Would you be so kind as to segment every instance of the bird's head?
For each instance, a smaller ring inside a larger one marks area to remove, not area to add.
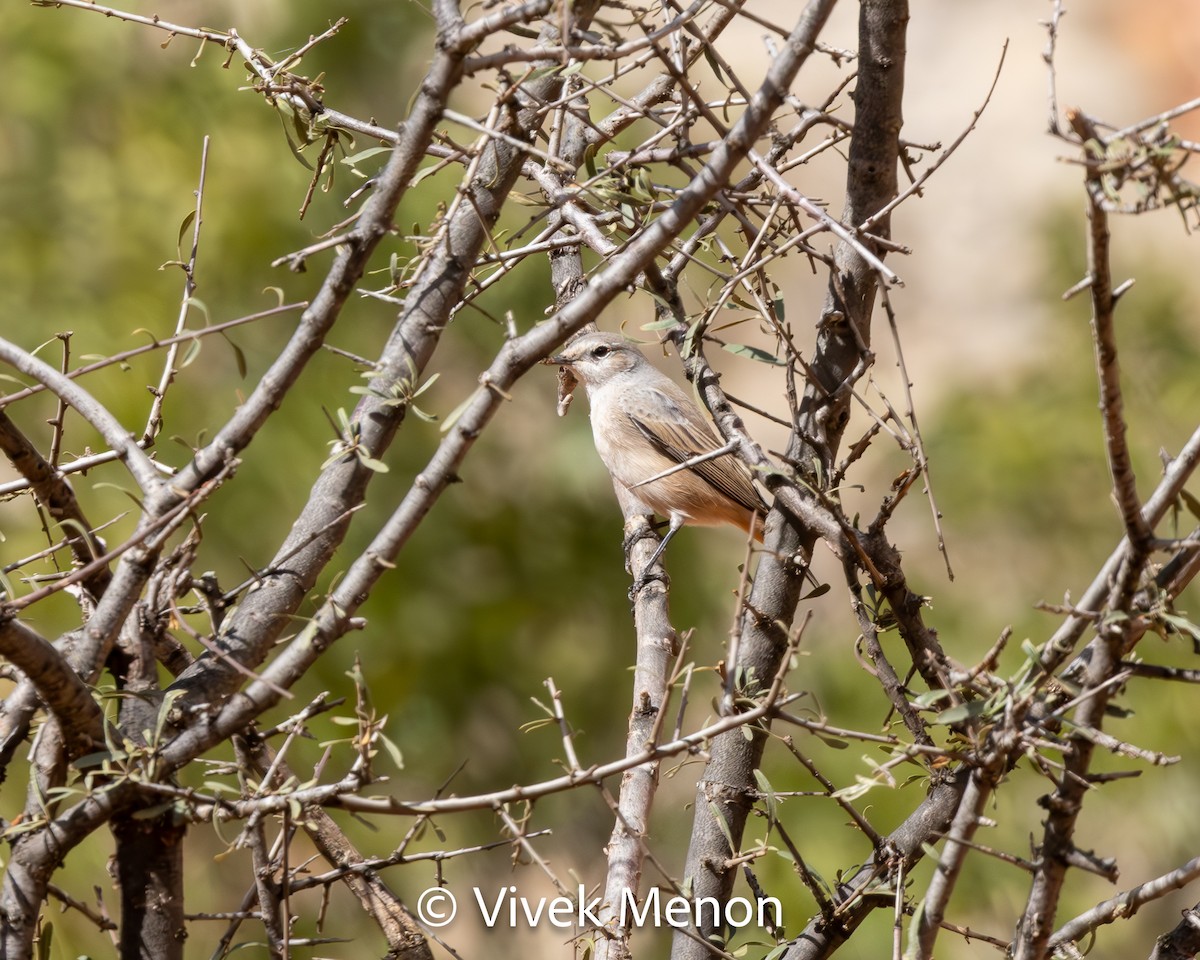
[[[561,353],[549,358],[549,362],[568,368],[587,388],[595,388],[648,363],[640,351],[628,340],[616,334],[598,332],[583,335],[569,342]]]

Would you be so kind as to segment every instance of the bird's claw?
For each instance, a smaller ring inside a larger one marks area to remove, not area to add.
[[[657,581],[662,584],[664,591],[669,589],[670,579],[668,575],[664,572],[656,572],[650,571],[642,574],[634,580],[628,592],[628,596],[631,603],[636,602],[637,595],[641,592],[641,590],[652,582]]]
[[[627,526],[622,543],[623,552],[628,556],[633,547],[639,542],[644,539],[655,537],[655,532],[651,524],[643,523],[637,523],[639,524]]]

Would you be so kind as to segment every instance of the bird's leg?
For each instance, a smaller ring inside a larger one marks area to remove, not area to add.
[[[650,518],[644,515],[636,515],[626,521],[622,546],[623,552],[626,558],[626,571],[630,571],[631,550],[641,540],[653,537],[657,528],[662,524],[651,522]]]
[[[629,592],[631,601],[641,589],[649,582],[656,579],[661,580],[665,583],[669,582],[664,574],[654,574],[650,572],[657,563],[664,552],[668,544],[675,534],[685,524],[685,518],[678,514],[672,514],[667,530],[654,552],[644,566],[642,574],[636,578]]]

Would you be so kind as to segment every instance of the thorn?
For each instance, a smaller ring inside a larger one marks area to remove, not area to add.
[[[1088,275],[1064,292],[1061,298],[1064,302],[1068,301],[1078,294],[1092,285],[1093,279],[1092,275]]]

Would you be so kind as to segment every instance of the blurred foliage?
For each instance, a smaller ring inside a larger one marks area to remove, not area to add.
[[[158,265],[175,257],[179,225],[192,206],[203,134],[212,136],[197,291],[214,323],[275,304],[274,286],[290,301],[312,294],[323,260],[298,275],[268,265],[348,216],[340,201],[358,183],[344,167],[301,222],[296,216],[310,173],[293,159],[277,120],[212,48],[189,67],[197,46],[179,37],[162,50],[163,34],[78,11],[17,7],[8,11],[0,46],[8,86],[0,126],[0,216],[8,234],[0,268],[0,308],[9,336],[30,347],[71,329],[73,357],[110,352],[145,342],[139,327],[163,336],[174,327],[183,277]],[[545,716],[531,699],[549,702],[543,679],[555,678],[584,763],[612,758],[623,750],[633,645],[621,551],[620,514],[590,441],[582,402],[564,422],[553,416],[553,374],[534,371],[507,407],[362,612],[370,622],[323,657],[283,715],[323,689],[343,693],[356,653],[375,701],[406,761],[402,772],[381,759],[387,790],[407,799],[428,797],[453,776],[447,790],[462,794],[553,777],[562,749],[557,726],[521,727]],[[932,583],[933,620],[954,656],[971,663],[1011,621],[1019,637],[1044,637],[1056,622],[1031,605],[1080,591],[1120,535],[1108,488],[1083,297],[1060,308],[1039,345],[1041,359],[1023,370],[998,357],[995,381],[955,393],[924,414],[925,435],[959,580],[947,586],[932,549],[912,549],[913,581]],[[328,418],[353,404],[361,371],[344,356],[325,354],[315,360],[280,416],[246,453],[237,475],[208,505],[202,558],[228,587],[265,563],[288,530],[335,438]],[[1128,269],[1140,282],[1121,303],[1120,328],[1136,466],[1144,496],[1159,473],[1159,449],[1176,450],[1195,418],[1200,350],[1190,292],[1151,261]],[[392,126],[401,118],[425,59],[426,13],[417,5],[337,4],[350,23],[305,59],[305,72],[327,74],[328,103]],[[693,723],[708,711],[742,550],[735,535],[685,531],[669,554],[674,620],[680,631],[695,627],[690,657],[703,671],[691,698]],[[244,382],[228,345],[209,339],[168,398],[160,457],[178,464],[203,430],[233,410],[293,321],[279,316],[230,334],[250,364]],[[443,376],[422,398],[425,409],[444,417],[474,388],[480,366],[503,338],[506,314],[525,329],[552,299],[545,268],[524,267],[456,319],[434,365]],[[792,683],[812,693],[800,707],[849,727],[878,728],[887,710],[880,695],[865,696],[848,618],[814,621]],[[590,790],[541,802],[534,824],[554,828],[555,867],[596,883],[612,817],[602,799]],[[236,4],[195,4],[173,13],[197,23],[235,21],[250,42],[280,55],[328,27],[329,4],[263,0],[244,11]],[[410,417],[341,553],[347,565],[401,497],[438,442],[440,427]],[[828,882],[870,854],[865,837],[848,846],[843,814],[828,799],[785,799],[781,817]],[[86,381],[124,421],[140,432],[161,362],[153,355]],[[1044,300],[1051,302],[1082,274],[1080,217],[1062,210],[1037,235],[1045,266]],[[681,871],[696,766],[665,778],[652,833],[667,870]],[[244,852],[219,863],[195,856],[188,882],[189,908],[227,911],[247,875]],[[374,299],[351,300],[331,343],[361,356],[375,353],[392,324],[395,309]],[[772,856],[755,865],[766,891],[783,899],[793,935],[814,908],[785,859]],[[499,827],[490,813],[440,822],[416,847],[451,847],[495,839]],[[876,751],[797,737],[797,745],[848,784]],[[26,500],[0,506],[11,557],[33,552],[45,543]],[[895,825],[925,784],[914,765],[915,780],[897,791],[875,790],[865,804],[882,831]],[[121,481],[120,470],[103,469],[74,481],[96,518],[123,510],[121,493],[93,485]],[[408,822],[341,820],[363,847],[385,855],[400,841]],[[84,896],[101,872],[106,851],[90,841],[62,876],[61,885]],[[784,750],[772,749],[764,772],[777,791],[818,789]],[[58,920],[57,956],[102,949],[103,938],[70,914]],[[441,202],[436,178],[407,198],[397,222],[426,229]],[[446,876],[510,878],[507,850],[445,865]],[[974,869],[959,894],[1004,909],[991,877]],[[393,874],[398,889],[411,899],[436,876],[431,866]],[[1000,793],[1015,813],[1008,848],[1018,851],[1035,824],[1019,820],[1021,792]],[[224,850],[231,827],[192,831],[209,856]],[[44,400],[18,411],[35,437],[54,406]],[[1153,743],[1180,732],[1183,718],[1164,703]],[[908,514],[929,544],[927,511],[914,491]],[[90,437],[75,419],[65,449],[81,454]],[[38,624],[49,635],[70,625],[74,610],[64,597],[61,622]],[[364,943],[324,955],[358,957],[374,943],[364,922]],[[11,816],[23,798],[10,782],[0,812]],[[407,242],[396,238],[380,251],[378,271]],[[324,718],[313,725],[320,740],[343,735]],[[295,757],[315,763],[323,748],[314,741]],[[523,947],[489,941],[499,954],[519,955]],[[333,904],[357,911],[339,892]]]
[[[1007,369],[991,383],[954,391],[943,400],[926,436],[938,500],[952,530],[951,550],[970,559],[960,565],[1021,589],[1025,608],[1036,601],[1060,602],[1065,592],[1078,596],[1122,535],[1119,515],[1111,500],[1089,323],[1090,307],[1087,291],[1063,304],[1059,295],[1086,273],[1081,218],[1069,207],[1045,216],[1040,237],[1043,251],[1042,301],[1054,305],[1049,325],[1041,332],[1036,359],[1023,369]],[[1193,305],[1195,294],[1180,277],[1159,266],[1157,260],[1121,243],[1122,220],[1116,221],[1116,275],[1136,277],[1137,282],[1119,303],[1117,318],[1125,408],[1134,467],[1143,499],[1150,495],[1162,473],[1164,455],[1173,457],[1194,429],[1200,386],[1195,377],[1200,350]],[[954,601],[960,592],[952,589],[939,595],[939,621],[976,620],[980,607],[1021,612],[1012,602],[1018,591],[970,591],[961,606]],[[1030,619],[1013,624],[1019,635],[1044,636],[1053,629],[1047,616],[1030,612]]]

